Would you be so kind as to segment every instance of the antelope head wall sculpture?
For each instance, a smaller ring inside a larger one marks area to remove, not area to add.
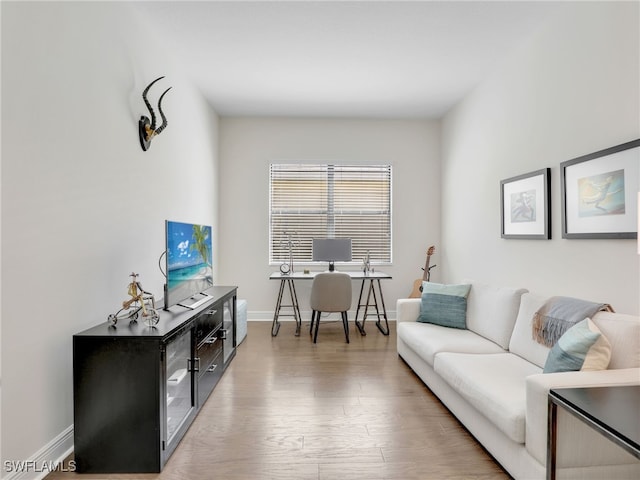
[[[167,126],[167,120],[161,106],[162,100],[165,95],[172,87],[170,87],[163,92],[158,101],[158,110],[163,123],[160,126],[156,128],[156,117],[153,109],[147,98],[147,94],[149,90],[155,83],[164,78],[163,76],[156,79],[145,88],[142,95],[144,101],[150,114],[150,119],[149,117],[142,115],[139,121],[139,135],[141,147],[145,152],[150,146],[150,144],[153,137],[161,133]]]

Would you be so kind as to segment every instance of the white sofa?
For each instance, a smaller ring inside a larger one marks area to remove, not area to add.
[[[467,329],[450,328],[416,321],[420,311],[420,299],[398,299],[397,304],[397,349],[399,355],[443,403],[511,476],[517,479],[544,479],[546,474],[547,422],[547,396],[549,388],[640,384],[640,317],[601,311],[591,318],[611,344],[612,356],[607,370],[542,374],[549,349],[535,342],[532,336],[532,317],[546,300],[523,289],[499,288],[469,281],[472,285],[467,298]],[[640,478],[639,461],[559,408],[558,431],[558,478]]]

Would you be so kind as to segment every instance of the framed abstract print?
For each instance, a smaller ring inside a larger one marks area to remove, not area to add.
[[[639,139],[560,163],[561,179],[561,189],[562,237],[569,239],[590,239],[637,238],[638,205],[636,200],[639,185],[640,165],[640,139]]]
[[[550,194],[550,168],[539,170],[500,181],[501,213],[501,237],[507,239],[551,239]]]

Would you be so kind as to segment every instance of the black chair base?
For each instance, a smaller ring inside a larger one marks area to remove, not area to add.
[[[321,312],[313,310],[312,313],[310,328],[310,335],[313,335],[313,343],[317,343],[317,339],[320,320]],[[341,312],[342,319],[345,335],[346,343],[350,343],[349,337],[348,322],[348,318],[346,310],[345,312]]]

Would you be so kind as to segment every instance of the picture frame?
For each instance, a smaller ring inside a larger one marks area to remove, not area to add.
[[[560,163],[561,186],[562,239],[636,239],[637,235],[638,206],[636,202],[636,196],[639,189],[640,163],[640,138],[612,147]]]
[[[501,221],[501,237],[507,239],[522,239],[545,240],[551,239],[550,185],[551,179],[551,172],[550,167],[538,170],[500,181]]]

